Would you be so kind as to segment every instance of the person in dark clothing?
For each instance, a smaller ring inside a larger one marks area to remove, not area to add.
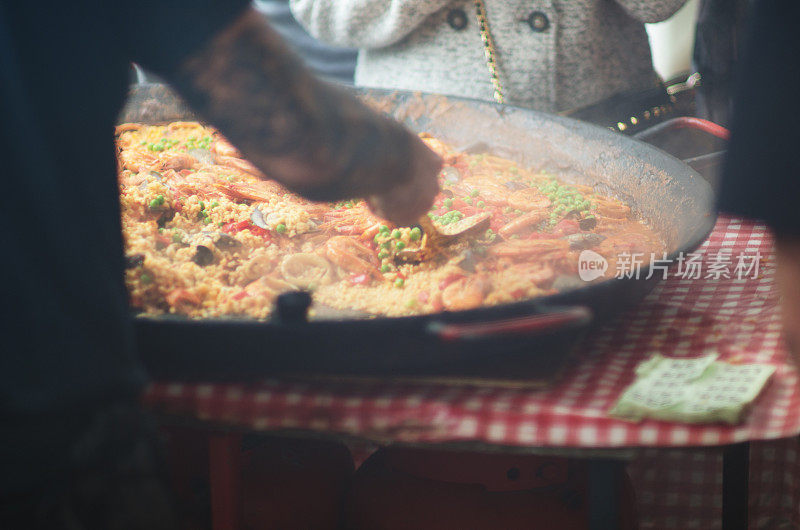
[[[130,60],[141,64],[171,82],[199,114],[218,127],[263,172],[294,191],[321,201],[365,196],[378,213],[397,223],[410,223],[429,208],[438,189],[439,157],[402,126],[373,112],[341,90],[316,80],[285,47],[259,14],[241,0],[199,2],[166,2],[153,9],[136,2],[69,2],[42,6],[30,2],[0,3],[0,159],[3,163],[0,209],[7,223],[0,236],[3,301],[8,309],[2,323],[3,350],[0,359],[0,412],[3,428],[0,457],[0,528],[148,529],[169,528],[168,503],[159,482],[147,419],[136,404],[147,377],[138,364],[123,277],[124,262],[113,138],[114,120],[125,98]]]
[[[732,100],[742,35],[750,0],[701,0],[699,9],[693,58],[694,69],[701,74],[701,82],[697,88],[696,115],[727,127],[729,126]]]
[[[800,6],[795,2],[756,1],[753,5],[738,74],[739,80],[733,103],[732,133],[719,196],[719,207],[722,211],[766,221],[775,233],[777,241],[777,279],[781,294],[785,334],[794,355],[800,355],[800,221],[797,204],[800,193],[800,158],[798,154],[798,136],[792,116],[800,82],[800,33],[790,27],[800,16]]]

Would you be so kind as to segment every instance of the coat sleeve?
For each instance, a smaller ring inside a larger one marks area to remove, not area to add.
[[[333,45],[365,49],[385,47],[398,42],[412,32],[429,16],[449,4],[448,0],[291,0],[290,5],[295,18],[316,38]]]
[[[616,0],[617,3],[623,7],[628,14],[640,21],[644,23],[655,23],[663,21],[670,17],[682,7],[688,0]]]

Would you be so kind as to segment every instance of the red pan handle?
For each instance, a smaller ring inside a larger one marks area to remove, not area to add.
[[[723,140],[729,140],[730,134],[728,129],[710,121],[699,118],[691,117],[678,117],[666,121],[635,134],[633,137],[645,141],[650,137],[672,130],[685,129],[693,129],[705,132]]]
[[[583,305],[563,308],[554,308],[547,313],[507,319],[469,323],[447,323],[436,321],[429,323],[427,330],[441,341],[449,342],[482,339],[505,338],[516,336],[525,336],[529,337],[548,334],[569,327],[589,325],[593,317],[591,310]]]

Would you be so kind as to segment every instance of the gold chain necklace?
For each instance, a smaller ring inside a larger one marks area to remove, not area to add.
[[[501,103],[505,103],[502,85],[499,78],[496,57],[496,50],[493,38],[490,32],[485,6],[483,0],[474,0],[481,36],[484,46],[484,50],[487,67],[489,71],[494,91],[493,95],[496,102]]]

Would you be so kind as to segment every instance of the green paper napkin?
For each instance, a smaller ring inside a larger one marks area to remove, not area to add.
[[[775,370],[775,366],[758,364],[734,365],[716,360],[718,356],[714,354],[692,359],[675,359],[656,354],[650,359],[641,363],[636,370],[637,378],[624,392],[610,412],[611,416],[634,421],[639,421],[644,418],[691,423],[725,422],[732,424],[740,421],[747,409],[759,394]]]

